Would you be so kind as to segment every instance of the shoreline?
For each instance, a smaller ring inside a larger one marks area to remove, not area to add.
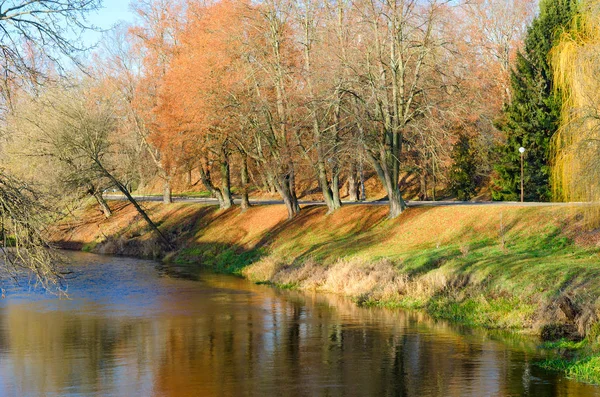
[[[565,359],[548,361],[545,365],[587,382],[600,383],[600,371],[597,344],[599,326],[600,276],[599,235],[582,225],[582,208],[468,207],[437,207],[409,209],[396,221],[385,218],[386,209],[361,206],[346,207],[332,215],[324,215],[324,208],[306,207],[294,220],[288,221],[283,206],[255,207],[241,215],[238,208],[220,212],[215,208],[197,204],[147,205],[148,213],[178,246],[174,251],[165,253],[127,203],[112,203],[116,214],[110,219],[103,219],[93,207],[88,207],[74,218],[55,226],[51,239],[63,248],[144,258],[160,259],[192,272],[202,268],[221,273],[238,274],[256,283],[268,283],[278,287],[332,293],[351,298],[356,304],[421,310],[433,317],[471,326],[537,335],[557,349]]]

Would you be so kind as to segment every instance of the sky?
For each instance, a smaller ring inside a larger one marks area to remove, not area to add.
[[[132,22],[134,19],[134,15],[130,10],[130,0],[103,0],[103,7],[97,12],[89,14],[89,22],[102,29],[109,29],[120,21]],[[95,32],[87,32],[83,35],[87,45],[91,45],[97,42],[101,37],[103,33]]]

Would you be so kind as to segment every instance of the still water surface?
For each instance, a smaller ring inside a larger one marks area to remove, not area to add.
[[[126,258],[112,258],[72,252],[74,279],[69,282],[70,300],[63,300],[25,291],[14,291],[0,303],[0,396],[416,396],[600,396],[600,389],[572,381],[534,366],[539,357],[535,340],[494,335],[433,321],[423,315],[394,310],[358,308],[347,300],[329,296],[280,291],[229,276],[203,275],[196,281],[169,277],[152,262]]]

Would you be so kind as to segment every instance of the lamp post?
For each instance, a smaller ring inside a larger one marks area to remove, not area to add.
[[[524,147],[520,147],[519,150],[520,154],[521,166],[521,179],[520,177],[521,185],[521,202],[524,202],[524,169],[523,164],[525,149]]]

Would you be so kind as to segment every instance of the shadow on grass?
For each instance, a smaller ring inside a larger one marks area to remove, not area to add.
[[[213,243],[207,243],[205,244],[196,244],[192,247],[184,248],[179,251],[172,257],[159,266],[160,269],[171,276],[190,278],[196,278],[201,272],[206,271],[218,273],[239,275],[245,267],[259,260],[263,256],[264,251],[260,249],[246,249],[236,245]]]
[[[294,259],[294,264],[301,263],[309,258],[325,262],[355,254],[381,243],[381,236],[378,231],[380,225],[386,221],[386,216],[380,212],[370,211],[359,217],[351,216],[346,220],[340,221],[339,214],[325,215],[325,208],[317,206],[305,206],[295,218],[281,222],[275,227],[264,233],[260,240],[256,243],[256,247],[268,247],[275,242],[284,242],[286,252],[291,252]],[[340,233],[341,228],[344,232]]]

